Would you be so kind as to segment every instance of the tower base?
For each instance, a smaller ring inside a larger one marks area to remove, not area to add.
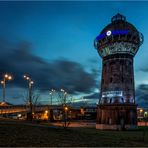
[[[125,126],[123,129],[121,125],[117,125],[113,124],[115,125],[101,124],[96,124],[96,129],[105,130],[136,130],[137,129],[137,125],[125,125]]]
[[[137,129],[137,105],[133,104],[102,104],[104,105],[99,105],[97,109],[97,116],[96,129],[107,130],[132,130]]]

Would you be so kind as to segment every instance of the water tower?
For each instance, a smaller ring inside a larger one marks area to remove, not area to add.
[[[134,57],[143,41],[143,35],[137,30],[135,26],[125,20],[127,18],[119,13],[111,18],[111,23],[104,28],[99,35],[95,39],[94,45],[102,59],[102,72],[101,87],[99,100],[99,104],[97,110],[97,119],[96,128],[99,129],[132,129],[137,127],[137,105],[135,102],[135,97],[134,74],[134,66],[133,68]]]

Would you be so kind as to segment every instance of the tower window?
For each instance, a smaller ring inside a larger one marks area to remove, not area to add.
[[[137,50],[135,49],[137,48],[133,47],[133,51]]]
[[[111,76],[110,81],[112,84],[112,78]]]
[[[134,36],[133,39],[134,41],[136,38],[136,36]]]

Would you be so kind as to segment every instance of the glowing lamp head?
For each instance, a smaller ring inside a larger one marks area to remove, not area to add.
[[[63,108],[65,109],[63,110],[68,111],[68,107],[67,106]]]
[[[1,84],[4,84],[4,81],[1,81]]]
[[[12,76],[8,74],[5,74],[4,77],[5,80],[12,80]]]
[[[64,89],[61,89],[61,92],[64,92]]]
[[[48,112],[48,110],[46,110],[45,113],[46,115]]]
[[[25,75],[22,77],[26,78],[28,76]]]
[[[8,80],[12,80],[12,76],[8,76]]]
[[[8,78],[8,74],[5,74],[4,77],[7,78]]]
[[[31,78],[27,77],[25,78],[28,80]]]

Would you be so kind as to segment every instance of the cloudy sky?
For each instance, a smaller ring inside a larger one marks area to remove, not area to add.
[[[77,101],[82,95],[86,98],[88,102],[97,102],[97,93],[99,88],[101,75],[101,59],[98,54],[93,45],[94,39],[106,25],[110,23],[112,16],[119,12],[125,16],[129,22],[135,25],[138,30],[144,34],[144,43],[140,48],[135,58],[135,64],[134,62],[135,72],[136,98],[139,105],[144,104],[145,100],[148,99],[148,73],[147,75],[148,67],[147,61],[148,53],[148,28],[147,30],[148,22],[148,1],[138,2],[139,1],[133,2],[108,2],[102,1],[86,2],[82,1],[68,2],[59,1],[33,2],[29,1],[25,2],[14,1],[4,2],[0,1],[0,52],[1,50],[0,59],[0,70],[1,80],[4,73],[11,73],[14,77],[13,81],[7,83],[6,97],[7,101],[16,104],[23,103],[22,95],[27,90],[27,82],[22,78],[23,74],[29,74],[34,81],[34,89],[39,90],[42,103],[46,103],[49,102],[49,90],[53,89],[60,90],[61,87],[71,94]],[[2,88],[0,94],[2,97]]]

